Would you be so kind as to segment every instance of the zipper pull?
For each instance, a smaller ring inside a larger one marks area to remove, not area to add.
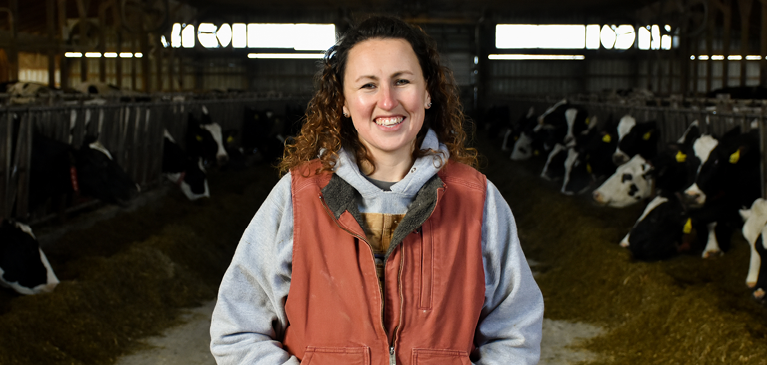
[[[394,346],[391,346],[389,350],[390,357],[390,361],[389,364],[392,365],[396,365],[396,361],[395,352]]]

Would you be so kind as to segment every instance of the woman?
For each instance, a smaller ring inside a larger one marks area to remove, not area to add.
[[[392,17],[372,17],[349,31],[327,52],[317,91],[309,105],[305,123],[294,144],[289,145],[280,166],[287,173],[275,187],[246,230],[221,285],[211,327],[211,349],[219,364],[467,364],[536,364],[539,358],[543,300],[520,248],[511,211],[497,189],[470,165],[476,165],[476,152],[464,147],[463,117],[451,73],[441,65],[433,41],[421,30]]]

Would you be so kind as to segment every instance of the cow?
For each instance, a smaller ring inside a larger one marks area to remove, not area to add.
[[[765,302],[767,298],[764,291],[767,290],[767,269],[762,264],[763,258],[767,258],[767,241],[765,241],[765,235],[767,232],[767,200],[761,198],[757,198],[748,209],[740,209],[739,213],[743,220],[742,232],[743,236],[750,246],[750,260],[748,273],[746,279],[746,286],[754,290],[752,294],[755,299],[760,302]]]
[[[568,155],[567,149],[575,144],[576,135],[578,135],[588,127],[589,121],[586,111],[582,107],[569,104],[565,99],[550,108],[543,114],[539,116],[538,121],[544,131],[548,132],[544,144],[544,149],[550,150],[547,161],[541,174],[545,179],[555,181],[563,178],[565,171],[564,164]],[[547,148],[548,144],[553,147]]]
[[[690,239],[682,239],[687,235],[691,235],[693,228],[693,222],[679,198],[676,194],[656,195],[647,205],[628,234],[621,240],[620,245],[630,250],[634,259],[649,261],[666,259],[678,253],[690,250],[691,246]]]
[[[634,155],[628,162],[618,166],[614,174],[605,180],[592,194],[593,200],[600,205],[621,208],[629,206],[648,199],[662,191],[672,193],[679,191],[689,185],[687,157],[688,151],[699,136],[698,122],[694,121],[675,143],[669,143],[661,152],[656,154],[654,160],[648,160],[640,154]]]
[[[514,123],[506,127],[503,133],[501,148],[502,151],[508,151],[512,149],[513,143],[519,140],[522,131],[528,130],[529,131],[537,125],[537,121],[535,117],[535,111],[534,107],[530,107],[527,113],[521,117]]]
[[[113,159],[110,152],[93,136],[87,136],[80,148],[76,149],[70,145],[35,132],[33,138],[29,184],[29,210],[33,211],[39,208],[50,198],[71,193],[77,193],[83,196],[91,197],[107,203],[125,206],[140,192],[140,188],[120,166]]]
[[[0,223],[0,286],[12,289],[20,294],[29,295],[50,292],[58,285],[59,281],[41,248],[34,234],[29,226],[11,219],[3,219]]]
[[[186,152],[194,158],[201,157],[205,166],[212,167],[220,167],[224,165],[228,162],[228,155],[224,146],[222,129],[220,125],[212,120],[209,114],[206,106],[202,106],[201,118],[197,119],[192,113],[189,113],[185,143]]]
[[[564,181],[560,192],[566,195],[582,194],[594,185],[610,176],[615,172],[616,168],[612,161],[611,154],[615,149],[617,142],[615,135],[609,129],[601,130],[597,127],[596,117],[593,117],[587,129],[576,136],[575,144],[569,150],[565,165]]]
[[[192,201],[205,197],[210,197],[210,195],[206,172],[201,157],[188,155],[175,141],[168,131],[164,130],[164,135],[162,167],[162,172],[168,180],[178,185],[181,190],[188,199]]]
[[[548,156],[557,144],[567,145],[574,139],[576,134],[586,129],[588,124],[588,116],[584,108],[580,106],[569,104],[567,100],[563,99],[549,108],[537,118],[537,124],[528,122],[521,126],[519,136],[516,140],[510,158],[516,161],[526,160],[534,156]]]
[[[711,212],[702,219],[716,229],[729,229],[743,223],[737,213],[741,208],[751,206],[754,200],[761,196],[760,175],[761,157],[758,130],[753,130],[742,134],[739,126],[730,130],[718,139],[711,135],[702,135],[695,140],[690,154],[687,159],[687,168],[690,184],[684,191],[684,200],[689,209],[705,209]],[[720,254],[728,249],[728,241],[722,242],[710,238],[703,253],[704,258]],[[710,233],[709,237],[716,238]]]
[[[641,123],[637,123],[635,118],[629,115],[622,117],[617,126],[618,142],[615,152],[613,154],[613,161],[617,167],[629,161],[635,155],[639,154],[646,160],[651,160],[656,157],[658,146],[659,130],[655,121],[650,121]]]
[[[276,114],[270,109],[261,110],[253,108],[246,108],[242,125],[241,146],[246,155],[253,155],[258,161],[270,163],[274,162],[283,155],[284,146],[290,132],[290,126],[285,118]]]

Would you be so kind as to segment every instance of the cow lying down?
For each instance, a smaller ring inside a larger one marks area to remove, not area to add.
[[[12,220],[6,219],[0,223],[0,286],[10,288],[21,294],[29,295],[53,291],[59,282],[30,227]]]

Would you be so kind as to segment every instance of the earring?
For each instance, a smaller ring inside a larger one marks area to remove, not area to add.
[[[432,104],[430,101],[426,106],[426,110],[427,109],[431,108]]]
[[[345,118],[349,118],[349,114],[344,112],[343,115]]]

